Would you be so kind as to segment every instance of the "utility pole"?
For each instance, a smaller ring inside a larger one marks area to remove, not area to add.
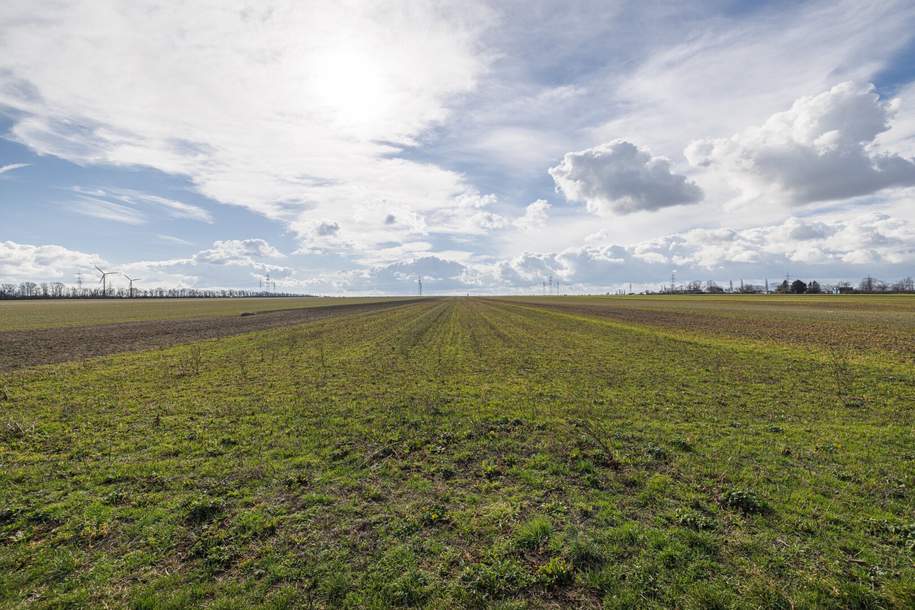
[[[769,294],[769,286],[767,276],[765,279],[765,294]]]
[[[418,296],[422,296],[423,292],[422,277],[421,275],[418,275]]]
[[[265,284],[267,292],[269,293],[270,289],[270,278],[269,271],[266,275]]]
[[[670,293],[674,295],[675,289],[675,277],[676,271],[674,270],[672,271],[671,280],[671,286]]]

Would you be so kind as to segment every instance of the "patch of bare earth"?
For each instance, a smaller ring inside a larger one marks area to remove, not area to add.
[[[127,352],[166,347],[178,344],[217,338],[306,322],[334,316],[376,311],[416,303],[417,299],[384,302],[347,304],[265,312],[187,320],[142,321],[104,325],[0,332],[0,371],[9,370]]]

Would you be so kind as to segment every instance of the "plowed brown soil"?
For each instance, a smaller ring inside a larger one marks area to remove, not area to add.
[[[133,351],[165,347],[177,344],[216,338],[300,323],[335,316],[388,309],[414,303],[418,300],[400,300],[387,302],[349,304],[276,311],[188,320],[145,321],[83,327],[69,327],[20,331],[0,332],[0,371]]]

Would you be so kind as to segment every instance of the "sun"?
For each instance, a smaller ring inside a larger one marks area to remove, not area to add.
[[[315,57],[311,81],[312,89],[317,106],[321,113],[327,115],[338,127],[359,132],[369,131],[386,117],[391,107],[394,94],[385,75],[385,67],[378,57],[373,57],[369,50],[348,45],[325,49]]]

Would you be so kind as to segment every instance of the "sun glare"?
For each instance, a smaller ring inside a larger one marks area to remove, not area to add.
[[[337,47],[323,52],[316,58],[312,78],[312,86],[318,108],[340,127],[363,133],[383,118],[390,106],[393,95],[384,76],[384,65],[364,49]]]

